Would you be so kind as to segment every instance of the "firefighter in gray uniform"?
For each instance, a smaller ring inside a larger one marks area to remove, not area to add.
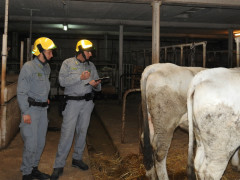
[[[45,37],[41,37],[35,41],[33,49],[33,53],[36,57],[31,61],[26,62],[22,68],[18,79],[17,94],[18,103],[21,111],[21,116],[20,131],[24,144],[23,154],[22,161],[21,170],[23,175],[22,178],[24,180],[41,179],[48,179],[51,177],[47,174],[43,173],[38,170],[38,166],[43,149],[45,145],[45,141],[48,123],[47,112],[48,100],[48,96],[50,88],[49,76],[50,74],[50,67],[47,62],[53,57],[52,50],[56,48],[54,42],[50,39]]]
[[[89,166],[82,161],[82,157],[85,146],[86,136],[90,120],[90,118],[94,105],[93,101],[93,97],[92,90],[101,91],[101,86],[98,74],[95,65],[88,60],[92,55],[93,45],[91,41],[87,40],[80,40],[76,46],[76,56],[65,60],[62,64],[59,74],[59,81],[61,86],[65,87],[64,94],[65,96],[66,106],[63,112],[63,121],[61,129],[61,134],[60,141],[58,145],[58,150],[56,156],[53,172],[51,176],[51,180],[55,180],[59,178],[60,175],[62,175],[63,171],[69,151],[72,145],[75,132],[75,142],[74,151],[72,157],[72,166],[77,167],[83,170],[87,170]]]

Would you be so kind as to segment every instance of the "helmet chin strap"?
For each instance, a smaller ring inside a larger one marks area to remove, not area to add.
[[[83,51],[82,52],[78,52],[76,56],[76,59],[78,55],[81,54],[84,60],[83,62],[82,61],[78,59],[79,62],[82,63],[84,63],[87,62],[89,66],[89,61],[90,60],[86,59],[86,57]]]
[[[79,52],[78,50],[77,55],[79,54],[83,54],[82,55],[84,59],[84,62],[79,61],[82,63],[83,63],[87,62],[89,66],[89,59],[86,59],[86,57],[84,53],[84,51],[81,46],[81,45],[78,46]]]
[[[89,66],[89,60],[87,60],[85,55],[84,52],[84,51],[81,53],[85,61],[83,61],[88,63]]]
[[[43,62],[44,65],[48,63],[48,60],[45,55],[43,51],[42,53],[45,60],[45,62]]]
[[[48,63],[48,59],[46,57],[44,53],[44,49],[42,48],[41,44],[38,44],[37,46],[39,50],[40,53],[42,53],[45,61],[41,63],[43,63],[43,65],[44,65]]]

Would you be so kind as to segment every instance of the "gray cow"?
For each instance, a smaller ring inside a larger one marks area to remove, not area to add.
[[[194,168],[197,173],[197,178],[204,180],[220,180],[231,157],[233,156],[232,161],[232,165],[237,167],[238,171],[240,168],[237,148],[240,146],[240,90],[240,69],[215,68],[203,71],[197,74],[192,81],[189,88],[187,101],[189,125],[189,151],[188,155],[189,177],[190,179],[194,179],[196,175],[192,174],[193,162],[192,155],[193,157],[193,135],[195,134],[197,144],[196,149],[196,155],[194,161]],[[233,155],[236,152],[234,156]]]
[[[141,81],[142,105],[144,124],[143,147],[144,161],[146,171],[146,175],[151,179],[169,180],[166,167],[166,161],[167,155],[173,136],[174,130],[179,126],[187,130],[188,128],[188,124],[186,112],[187,112],[187,93],[189,85],[195,74],[205,69],[204,68],[194,67],[182,67],[169,63],[155,64],[146,67],[142,75]]]

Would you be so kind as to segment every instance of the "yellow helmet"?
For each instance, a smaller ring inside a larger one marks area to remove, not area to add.
[[[84,39],[83,39],[79,41],[78,42],[76,46],[76,52],[83,51],[87,50],[85,51],[91,51],[93,47],[93,43],[91,41]]]
[[[56,48],[56,46],[52,40],[46,37],[42,37],[38,38],[34,43],[34,46],[32,51],[32,55],[33,54],[37,56],[44,50],[51,50]]]

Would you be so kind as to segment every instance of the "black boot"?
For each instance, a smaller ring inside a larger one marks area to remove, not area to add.
[[[83,170],[88,170],[89,168],[87,164],[86,164],[81,160],[72,159],[72,167],[77,167]]]
[[[33,167],[32,173],[31,176],[32,174],[32,179],[37,179],[42,180],[51,178],[50,177],[50,175],[43,173],[38,170],[38,167]]]
[[[61,176],[63,173],[63,168],[54,168],[53,172],[51,176],[50,180],[58,180],[59,176]]]
[[[24,175],[22,176],[22,180],[32,180],[32,175],[30,174],[26,175]]]

